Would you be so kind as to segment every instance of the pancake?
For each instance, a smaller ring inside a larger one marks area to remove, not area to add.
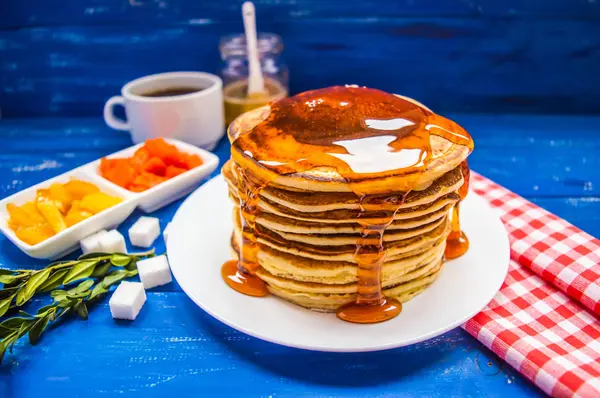
[[[290,241],[306,243],[312,245],[328,246],[355,245],[359,243],[361,238],[359,234],[345,234],[341,233],[335,234],[304,234],[288,233],[274,230],[270,230],[259,225],[257,229],[259,232],[272,231],[284,239]],[[418,236],[424,233],[430,232],[447,220],[443,217],[425,225],[409,229],[390,231],[383,236],[383,242],[392,242],[406,239]]]
[[[355,292],[358,280],[358,268],[356,264],[341,262],[328,262],[329,267],[306,266],[307,261],[288,261],[285,257],[274,255],[268,252],[262,252],[259,256],[259,263],[263,270],[275,277],[279,277],[289,281],[308,282],[320,284],[326,292],[334,285],[348,286],[352,284],[351,292]],[[430,249],[407,257],[384,262],[381,272],[382,286],[387,286],[402,282],[400,278],[432,261],[441,259],[446,244],[442,242]]]
[[[293,255],[317,260],[342,261],[356,263],[355,252],[356,248],[354,245],[334,246],[317,246],[304,243],[285,240],[274,233],[263,234],[257,235],[257,242],[263,247],[268,247],[286,253]],[[393,242],[389,242],[386,246],[386,257],[390,259],[396,258],[407,252],[425,248],[429,248],[441,241],[445,240],[450,230],[448,221],[446,221],[431,231],[415,237]],[[238,225],[234,229],[234,235],[237,242],[241,237],[241,231]]]
[[[265,245],[262,245],[258,254],[259,263],[261,257],[267,256],[278,259],[274,261],[281,261],[287,263],[287,266],[295,269],[295,270],[312,268],[318,270],[334,270],[338,268],[343,269],[343,267],[356,267],[356,262],[337,261],[333,261],[326,259],[318,259],[307,257],[303,257],[281,251]],[[415,249],[406,251],[392,256],[386,256],[383,265],[389,262],[397,261],[424,253],[445,242],[445,237],[441,238],[428,244]],[[239,235],[235,233],[231,234],[230,245],[235,258],[239,252]]]
[[[333,312],[342,306],[350,303],[356,300],[356,293],[336,294],[310,293],[288,289],[269,284],[267,286],[270,293],[283,299],[306,308],[317,311],[326,312]],[[389,288],[382,290],[386,297],[391,297],[403,303],[405,303],[423,291],[435,281],[439,274],[442,268],[442,262],[439,261],[434,270],[427,275],[418,279]]]
[[[325,212],[304,213],[291,210],[263,199],[259,199],[257,204],[262,213],[270,214],[286,218],[290,218],[301,221],[315,222],[331,224],[340,224],[359,223],[358,217],[362,213],[357,210],[336,210]],[[458,195],[454,193],[449,193],[433,202],[423,205],[412,207],[399,209],[393,216],[393,220],[406,220],[426,216],[443,208],[449,205],[453,205],[460,199]],[[384,213],[369,212],[369,216],[364,216],[360,218],[360,222],[367,220],[373,223],[387,222],[389,215]],[[230,198],[239,206],[239,200],[237,197],[230,195]]]
[[[264,235],[271,235],[274,233],[284,240],[304,243],[315,246],[340,246],[355,245],[359,243],[361,237],[359,232],[353,233],[344,233],[337,231],[333,234],[311,234],[291,233],[280,231],[266,227],[258,223],[256,227],[257,232]],[[418,226],[408,229],[391,230],[383,236],[383,242],[392,242],[406,239],[418,236],[433,230],[445,222],[446,217],[442,217],[429,223]],[[239,207],[235,206],[233,212],[233,216],[238,228],[241,228],[241,224]],[[335,229],[335,225],[331,228]]]
[[[414,190],[407,193],[403,192],[392,192],[386,195],[378,196],[369,196],[367,200],[360,200],[355,193],[336,192],[290,191],[271,187],[267,187],[260,191],[260,196],[270,203],[301,213],[319,213],[341,209],[363,211],[373,211],[390,210],[394,211],[398,208],[404,208],[427,204],[456,190],[463,184],[463,177],[459,166],[434,181],[426,188],[420,191]],[[236,197],[240,197],[237,191],[239,182],[234,171],[234,162],[230,160],[223,165],[222,172],[230,189]]]
[[[362,227],[357,222],[344,224],[345,223],[336,223],[332,225],[316,222],[298,220],[267,213],[261,213],[256,219],[256,223],[260,225],[275,231],[303,234],[336,234],[361,233]],[[449,203],[441,208],[424,215],[418,217],[395,220],[387,227],[386,232],[391,231],[416,228],[417,227],[428,224],[447,216],[454,203]]]
[[[333,284],[313,282],[305,282],[274,275],[262,267],[257,270],[258,277],[264,280],[268,285],[301,292],[325,294],[341,294],[356,293],[358,288],[357,283],[337,284]],[[387,274],[385,279],[382,278],[382,288],[386,288],[399,285],[413,280],[417,280],[429,274],[437,269],[442,257],[442,252],[429,255],[428,261],[423,264],[418,264],[410,269],[397,273]]]
[[[402,187],[399,191],[418,190],[427,187],[430,183],[449,171],[459,166],[468,156],[470,149],[462,145],[456,144],[442,137],[435,135],[430,135],[431,158],[425,170],[411,171],[390,177],[370,178],[365,177],[350,181],[335,169],[330,167],[316,167],[306,171],[283,175],[272,175],[269,186],[291,190],[322,192],[364,192],[388,194],[390,186]],[[232,122],[228,129],[228,137],[232,143],[242,134],[251,130],[260,123],[268,118],[271,112],[270,104],[243,114]],[[239,166],[252,171],[262,167],[251,159],[238,157]],[[445,119],[448,123],[448,128],[452,129],[455,123]],[[353,187],[348,186],[351,181]]]

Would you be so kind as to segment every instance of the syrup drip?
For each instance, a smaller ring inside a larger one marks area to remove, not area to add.
[[[384,296],[381,287],[381,268],[387,255],[383,239],[384,233],[402,204],[407,193],[419,186],[422,174],[433,157],[430,136],[436,135],[472,150],[473,144],[470,135],[455,123],[409,101],[378,90],[347,86],[310,91],[272,103],[269,116],[253,128],[243,132],[232,142],[232,158],[238,166],[238,183],[242,224],[240,259],[237,263],[226,263],[221,272],[228,285],[243,293],[266,292],[266,286],[255,276],[259,246],[256,240],[254,224],[260,210],[257,206],[261,190],[282,175],[292,175],[317,168],[334,170],[360,199],[361,211],[357,221],[361,226],[361,236],[356,245],[355,258],[358,268],[358,288],[356,300],[338,310],[337,316],[349,322],[370,323],[385,321],[399,315],[402,307],[398,301]],[[403,191],[404,195],[393,211],[386,211],[386,217],[375,219],[373,211],[365,210],[370,199],[374,202],[381,199],[381,194]]]
[[[468,195],[470,176],[470,170],[466,160],[461,163],[461,169],[463,176],[463,185],[459,188],[458,193],[460,197],[460,201],[453,207],[451,219],[451,231],[447,238],[444,256],[448,260],[457,258],[463,255],[469,249],[469,240],[461,229],[460,224],[460,218],[459,214],[460,210],[460,202]]]
[[[256,217],[259,213],[258,203],[260,191],[268,184],[259,180],[251,174],[245,172],[240,167],[233,168],[237,174],[238,188],[240,195],[240,215],[242,235],[239,244],[239,261],[226,261],[221,270],[222,276],[226,283],[235,290],[246,295],[257,297],[262,297],[269,294],[267,287],[264,281],[255,275],[258,265],[257,255],[260,249],[255,234],[255,221]]]

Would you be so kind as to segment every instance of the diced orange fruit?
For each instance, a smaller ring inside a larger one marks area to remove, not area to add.
[[[55,201],[52,197],[50,191],[50,189],[39,189],[36,193],[36,205],[37,207],[37,202],[42,201],[47,201],[54,202],[55,205],[61,213],[65,213],[67,209],[66,210],[63,204],[63,203],[59,201]]]
[[[38,189],[36,192],[36,202],[42,199],[47,200],[51,200],[49,189]]]
[[[148,189],[163,182],[169,178],[159,176],[146,172],[142,172],[134,180],[132,185],[140,187],[143,186],[148,187],[145,189]]]
[[[22,207],[17,206],[13,204],[7,204],[7,209],[10,216],[11,221],[14,225],[28,227],[33,226],[41,222],[45,222],[43,218],[40,219],[36,213],[31,213]]]
[[[189,169],[197,167],[202,165],[203,163],[202,159],[199,156],[195,155],[188,155],[186,161]]]
[[[81,200],[85,196],[92,193],[99,192],[99,188],[93,184],[85,181],[73,179],[68,182],[64,185],[65,190],[67,191],[74,200]]]
[[[34,245],[62,231],[67,228],[80,222],[109,207],[121,202],[121,198],[111,196],[100,192],[99,188],[88,182],[73,179],[65,184],[52,184],[48,189],[39,189],[36,193],[36,199],[21,206],[17,206],[13,204],[8,204],[7,209],[9,216],[8,225],[22,241]]]
[[[131,165],[137,170],[142,170],[142,169],[144,165],[151,157],[150,152],[143,146],[136,151],[134,155],[131,159]]]
[[[195,167],[202,165],[203,161],[199,156],[182,152],[175,146],[170,144],[161,138],[147,140],[130,158],[112,159],[102,159],[99,168],[100,174],[105,178],[122,187],[134,192],[141,192],[150,188]]]
[[[72,198],[69,193],[62,184],[54,183],[49,188],[49,193],[50,197],[58,206],[62,213],[66,213],[71,206]]]
[[[65,221],[56,203],[43,197],[38,197],[36,205],[39,211],[43,216],[54,232],[57,233],[62,231],[67,228]]]
[[[106,194],[102,192],[98,192],[91,194],[84,197],[79,204],[79,209],[90,212],[94,214],[98,213],[117,204],[123,200],[120,198],[111,196]]]
[[[94,214],[86,210],[81,209],[80,205],[80,201],[73,201],[72,205],[69,211],[65,217],[65,221],[68,226],[71,226],[92,216]]]
[[[125,187],[131,183],[137,173],[135,169],[131,165],[128,159],[112,159],[102,158],[100,169],[103,177],[116,184],[122,187]]]
[[[185,172],[188,171],[188,170],[184,168],[180,168],[175,166],[167,166],[165,173],[165,177],[170,178],[172,178]]]
[[[142,170],[152,174],[160,176],[164,176],[167,167],[163,161],[160,158],[156,157],[152,157],[144,164]]]
[[[16,236],[23,241],[31,245],[34,245],[43,241],[49,238],[54,235],[53,229],[47,224],[38,224],[38,225],[26,227],[21,227],[15,231]]]
[[[147,149],[151,156],[159,157],[165,159],[172,157],[177,157],[178,154],[180,154],[179,150],[174,146],[167,143],[164,139],[160,138],[152,139],[146,141],[144,145],[146,149]]]
[[[44,218],[38,210],[35,202],[33,200],[22,205],[21,208],[26,211],[27,211],[30,216],[38,223],[44,223],[46,222]]]

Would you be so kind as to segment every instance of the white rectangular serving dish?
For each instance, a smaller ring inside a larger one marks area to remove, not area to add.
[[[180,175],[172,178],[146,191],[138,193],[129,191],[105,179],[98,173],[99,159],[19,192],[0,201],[0,231],[26,254],[32,257],[42,259],[54,259],[70,253],[78,248],[80,240],[102,229],[111,229],[116,227],[121,223],[138,207],[147,212],[152,212],[186,195],[199,186],[202,180],[210,175],[218,166],[219,160],[217,156],[205,150],[174,139],[164,139],[169,143],[175,146],[183,152],[197,155],[203,160],[203,164]],[[8,226],[9,215],[6,206],[10,203],[21,205],[36,198],[36,190],[48,187],[53,183],[66,183],[71,177],[94,183],[102,192],[122,198],[122,202],[64,230],[48,239],[35,245],[30,245],[20,240]],[[108,158],[132,156],[135,151],[144,144],[139,144],[107,156]]]

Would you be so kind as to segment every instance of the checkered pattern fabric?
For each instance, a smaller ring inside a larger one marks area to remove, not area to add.
[[[573,396],[590,397],[600,397],[600,322],[597,318],[600,313],[600,241],[583,232],[574,226],[476,173],[472,173],[471,182],[472,190],[489,201],[491,205],[499,210],[501,218],[508,231],[511,243],[511,262],[506,280],[497,295],[484,310],[466,323],[463,328],[547,393],[559,397]]]

